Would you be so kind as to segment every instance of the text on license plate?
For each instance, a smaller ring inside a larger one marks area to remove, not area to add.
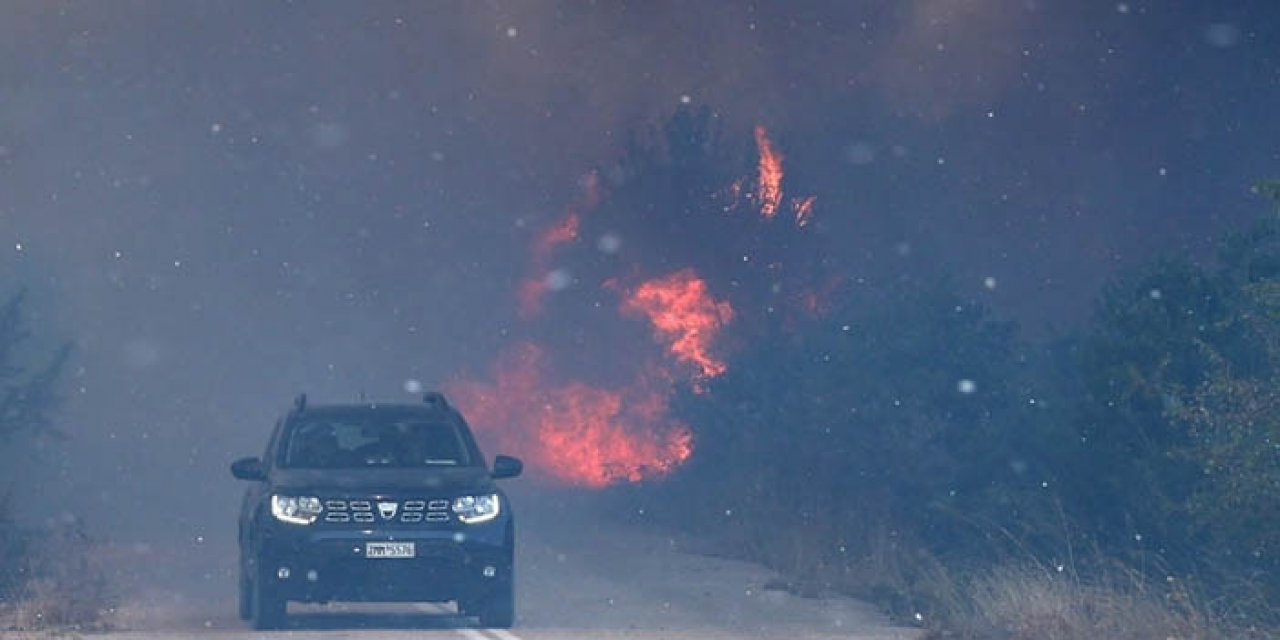
[[[415,542],[367,542],[365,552],[366,558],[411,558],[415,557]]]

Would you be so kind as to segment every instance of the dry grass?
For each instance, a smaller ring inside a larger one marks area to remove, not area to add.
[[[916,541],[890,529],[878,528],[870,532],[861,553],[848,558],[842,569],[839,579],[841,590],[871,600],[889,609],[895,617],[914,624],[926,624],[945,615],[963,602],[964,596],[959,580],[950,568]]]
[[[918,626],[943,617],[964,605],[966,599],[961,582],[951,569],[912,538],[892,529],[881,526],[857,533],[833,529],[824,531],[821,527],[781,529],[767,532],[751,551],[749,558],[764,563],[780,572],[783,577],[777,586],[802,596],[817,596],[829,594],[846,594],[870,601],[886,610],[901,622]]]
[[[1190,591],[1173,580],[1161,585],[1154,585],[1135,572],[1118,570],[1097,581],[1085,582],[1068,572],[1026,563],[998,567],[973,578],[967,590],[967,607],[947,625],[948,633],[937,632],[934,637],[995,638],[1014,640],[1110,640],[1114,639],[1205,640],[1229,637],[1223,626],[1194,599]]]
[[[1059,511],[1061,565],[1045,563],[1023,538],[997,526],[977,522],[988,545],[960,558],[936,556],[905,527],[888,527],[886,518],[864,517],[861,522],[816,518],[798,527],[776,513],[738,513],[733,521],[712,526],[719,553],[764,563],[782,575],[765,587],[811,597],[843,592],[886,609],[900,623],[926,628],[933,640],[1260,640],[1280,637],[1269,621],[1280,620],[1280,613],[1267,600],[1268,590],[1249,582],[1225,592],[1220,586],[1211,590],[1219,599],[1211,601],[1201,597],[1202,591],[1160,569],[1159,558],[1144,557],[1139,570],[1118,561],[1100,549],[1074,547],[1065,514]],[[1272,618],[1259,619],[1258,611],[1272,611]]]
[[[79,526],[66,526],[43,532],[33,538],[39,541],[38,545],[23,545],[29,552],[19,558],[6,558],[5,562],[11,566],[21,566],[24,579],[0,599],[0,630],[7,636],[16,633],[56,635],[62,632],[104,630],[109,627],[108,620],[113,610],[111,594],[104,572],[94,558],[94,546]]]
[[[1089,568],[1040,564],[1026,555],[991,568],[961,571],[926,551],[920,543],[891,529],[881,528],[866,532],[857,545],[840,545],[838,535],[814,529],[774,530],[747,546],[753,557],[778,569],[787,578],[777,586],[802,595],[841,592],[870,600],[888,609],[899,621],[930,628],[930,638],[989,640],[1205,640],[1269,638],[1269,633],[1229,627],[1191,587],[1174,578],[1155,581],[1147,574],[1107,560],[1096,550],[1089,552]]]

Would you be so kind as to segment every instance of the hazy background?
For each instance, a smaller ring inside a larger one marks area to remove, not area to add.
[[[515,292],[527,269],[529,243],[577,196],[582,175],[622,154],[626,136],[686,103],[714,108],[729,133],[749,144],[753,124],[768,125],[799,189],[818,195],[817,226],[851,273],[877,286],[899,272],[945,270],[1035,337],[1081,322],[1105,277],[1160,252],[1185,250],[1205,257],[1215,237],[1263,207],[1248,191],[1253,179],[1280,174],[1280,7],[1267,0],[1213,3],[920,0],[905,2],[109,2],[6,1],[0,2],[0,271],[4,294],[26,284],[40,340],[76,342],[60,424],[68,439],[36,461],[19,495],[47,517],[75,514],[108,538],[231,537],[238,487],[225,470],[230,459],[260,452],[272,423],[299,390],[319,399],[404,398],[408,379],[436,388],[461,373],[484,372],[517,332]],[[161,528],[153,518],[160,504],[174,522]]]

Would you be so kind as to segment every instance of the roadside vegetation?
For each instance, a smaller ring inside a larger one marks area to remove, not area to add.
[[[93,560],[93,542],[81,524],[74,521],[50,523],[38,526],[24,523],[21,507],[39,489],[24,482],[15,470],[24,468],[20,461],[34,454],[37,443],[61,437],[54,425],[54,412],[58,403],[58,381],[71,350],[66,345],[48,354],[34,345],[24,317],[24,293],[10,296],[0,309],[0,497],[0,568],[0,636],[20,632],[40,633],[100,629],[111,606],[107,581]]]
[[[1280,461],[1280,214],[1268,214],[1252,226],[1222,239],[1217,257],[1204,261],[1172,255],[1114,279],[1099,295],[1089,324],[1046,340],[1031,341],[944,275],[915,270],[879,287],[828,287],[816,313],[791,313],[784,294],[835,272],[819,241],[789,228],[705,203],[749,163],[733,160],[707,113],[681,112],[623,162],[615,189],[584,223],[584,235],[643,224],[650,235],[663,234],[652,253],[661,261],[690,262],[734,293],[738,309],[768,309],[768,314],[739,313],[728,372],[683,395],[676,410],[695,433],[697,455],[666,483],[625,493],[647,517],[718,539],[723,551],[765,562],[787,575],[785,587],[805,596],[842,591],[877,601],[906,622],[932,629],[936,638],[1274,638],[1280,623]],[[709,237],[750,257],[758,271],[679,244]],[[1275,200],[1280,190],[1267,181],[1256,192]]]
[[[698,499],[718,506],[690,524],[795,578],[799,592],[843,591],[870,598],[945,638],[1181,638],[1276,637],[1280,598],[1280,218],[1269,217],[1225,240],[1213,266],[1168,257],[1114,280],[1101,295],[1090,326],[1047,343],[1029,343],[981,305],[935,283],[907,286],[875,304],[843,307],[802,327],[789,326],[739,352],[726,375],[685,398],[681,410],[697,431],[700,455],[664,489],[662,504],[678,505],[695,488],[713,488]]]

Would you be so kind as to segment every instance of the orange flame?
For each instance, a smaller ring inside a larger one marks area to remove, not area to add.
[[[578,239],[581,219],[578,213],[571,211],[557,223],[543,231],[535,240],[533,246],[533,269],[536,275],[523,280],[517,293],[518,299],[518,311],[521,318],[530,318],[542,312],[542,302],[549,289],[547,285],[548,271],[546,265],[549,259],[559,247]]]
[[[766,129],[762,125],[757,125],[754,131],[759,157],[757,191],[756,196],[760,203],[761,213],[765,218],[771,218],[776,214],[781,204],[783,195],[782,186],[783,174],[781,153],[775,150],[767,135]]]
[[[549,288],[546,279],[550,273],[548,263],[558,249],[579,239],[582,216],[596,207],[603,197],[598,172],[592,171],[583,175],[579,182],[581,193],[569,206],[566,214],[553,225],[542,231],[533,242],[530,270],[534,275],[523,280],[517,292],[519,314],[524,319],[540,314],[542,308],[542,302]]]
[[[792,208],[795,218],[797,226],[802,228],[808,225],[811,221],[813,206],[816,200],[816,195],[810,195],[803,198],[796,198],[792,200]]]
[[[712,354],[712,346],[722,329],[735,319],[735,311],[729,302],[713,298],[705,281],[691,268],[646,281],[629,292],[612,277],[603,286],[623,292],[619,310],[625,315],[644,318],[668,355],[663,365],[638,374],[633,384],[611,387],[554,378],[542,348],[532,343],[522,344],[498,361],[492,382],[459,381],[448,386],[451,394],[477,426],[477,431],[505,450],[530,458],[537,473],[571,484],[598,488],[621,482],[638,482],[666,475],[692,457],[694,445],[691,429],[672,417],[669,404],[674,385],[692,378],[694,392],[706,392],[703,382],[726,372],[726,362]],[[562,287],[553,261],[564,248],[580,240],[584,218],[603,198],[598,173],[589,171],[580,182],[581,191],[556,222],[538,233],[531,242],[527,276],[516,291],[522,318],[539,313],[549,291]],[[784,205],[782,155],[774,146],[763,125],[754,129],[758,158],[758,176],[740,178],[713,196],[727,213],[746,202],[758,207],[763,220],[775,218]],[[787,203],[798,228],[811,224],[815,196],[793,197]],[[802,291],[801,308],[814,315],[825,312],[824,290]]]
[[[575,212],[570,212],[556,224],[548,228],[541,233],[535,242],[534,249],[535,260],[540,263],[544,262],[561,246],[569,243],[578,239],[580,220],[579,214]]]
[[[703,377],[715,377],[727,371],[725,363],[709,354],[710,346],[720,329],[733,319],[734,311],[728,302],[717,301],[710,296],[706,283],[691,269],[685,269],[667,276],[645,282],[623,301],[622,310],[626,313],[642,315],[652,323],[657,338],[667,343],[668,349],[677,360],[695,365]]]
[[[727,201],[722,206],[722,210],[726,212],[735,210],[740,204],[743,198],[745,178],[739,178],[717,194],[717,199],[722,197]]]
[[[625,481],[636,482],[667,475],[692,455],[692,434],[686,426],[670,418],[666,396],[640,383],[617,391],[580,383],[557,385],[546,382],[547,362],[542,348],[526,343],[506,355],[497,365],[494,383],[458,382],[448,390],[483,436],[492,437],[500,448],[530,458],[534,469],[567,483],[597,488]]]

